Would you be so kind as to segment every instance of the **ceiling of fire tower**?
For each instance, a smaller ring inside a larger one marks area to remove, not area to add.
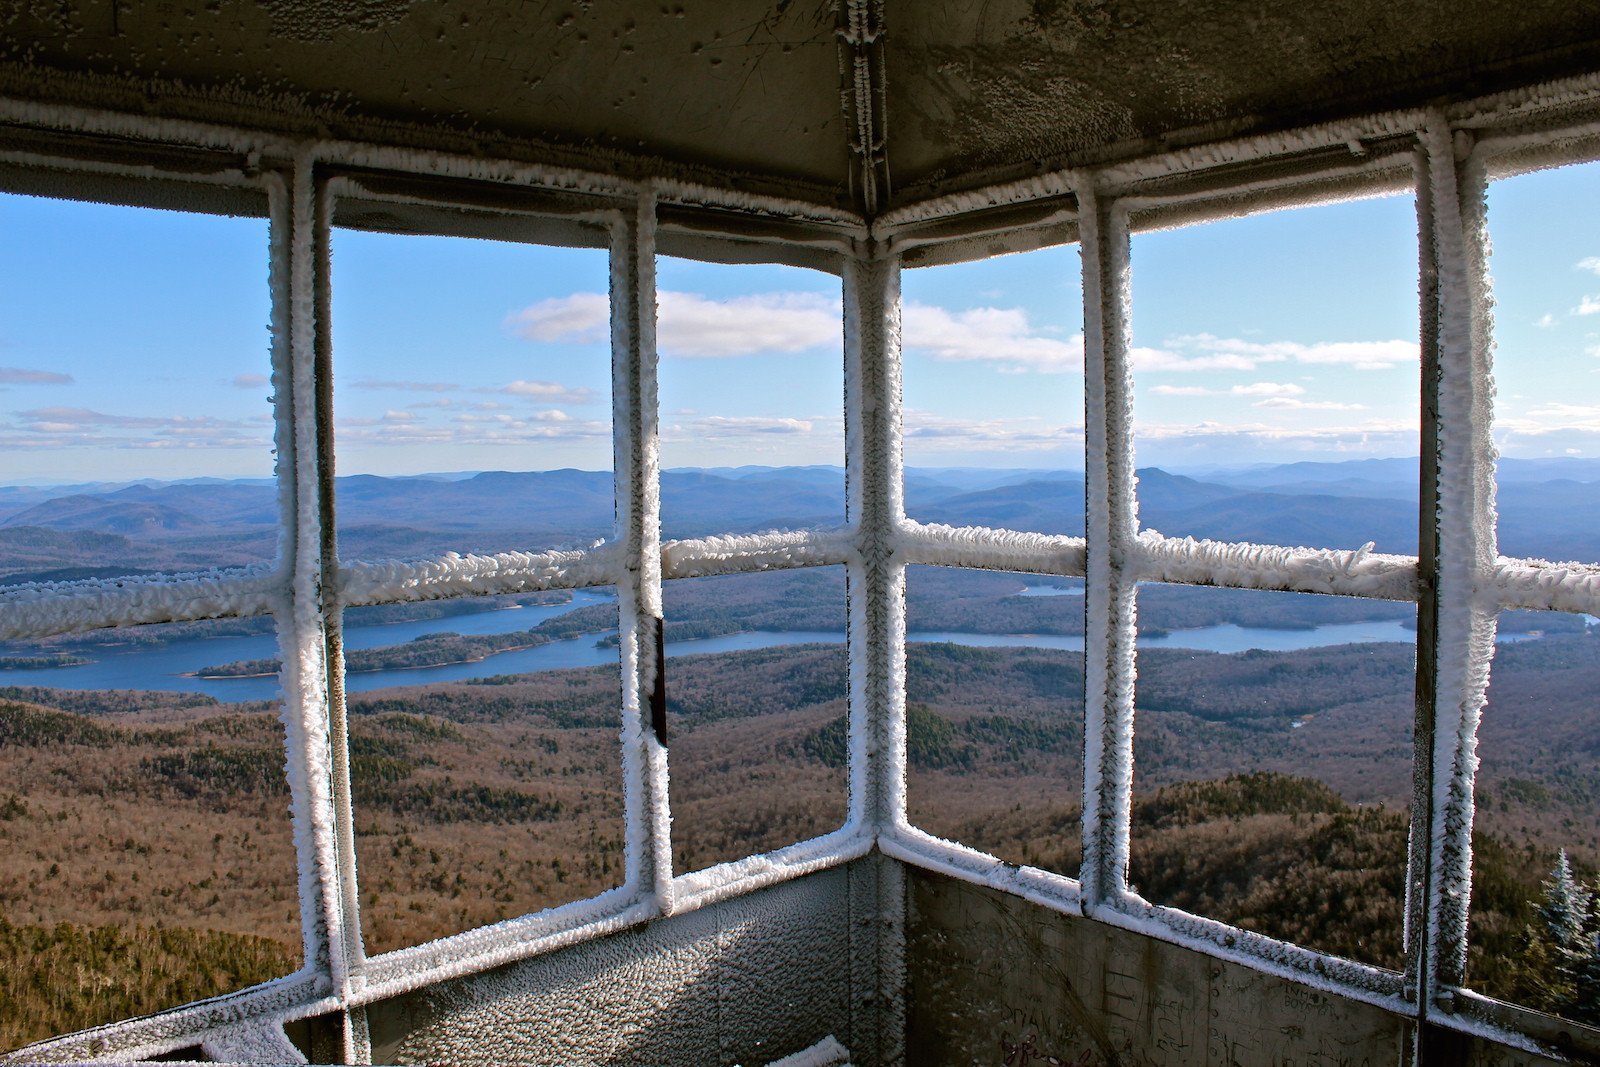
[[[634,175],[665,173],[860,208],[863,167],[887,194],[880,207],[1054,167],[1106,161],[1159,148],[1486,92],[1600,67],[1600,21],[1590,4],[1567,1],[1317,0],[865,0],[853,22],[851,0],[255,0],[0,0],[0,92],[15,97],[546,161]]]

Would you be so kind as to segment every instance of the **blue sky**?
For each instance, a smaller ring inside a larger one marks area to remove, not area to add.
[[[266,223],[0,195],[0,437],[11,481],[54,481],[270,474]],[[1139,463],[1186,468],[1299,460],[1415,455],[1417,424],[1415,220],[1410,196],[1282,211],[1133,238],[1135,413]],[[604,252],[338,231],[334,243],[334,331],[340,472],[384,473],[609,465],[611,420]],[[906,459],[913,465],[1082,468],[1081,296],[1075,247],[905,272]],[[796,267],[711,265],[664,258],[659,265],[663,462],[668,466],[843,462],[838,279]],[[1492,185],[1498,396],[1496,435],[1508,456],[1600,455],[1600,217],[1600,164],[1512,178]]]

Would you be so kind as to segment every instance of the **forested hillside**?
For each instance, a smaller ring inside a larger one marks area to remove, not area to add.
[[[12,860],[0,878],[0,976],[7,1044],[248,984],[297,966],[299,925],[280,731],[271,709],[158,693],[75,693],[0,690],[0,837]],[[1409,648],[1375,644],[1290,653],[1201,654],[1157,649],[1142,654],[1132,880],[1145,897],[1366,961],[1398,967],[1409,747]],[[616,671],[596,668],[385,690],[352,698],[352,758],[363,925],[371,951],[383,951],[593,894],[618,884],[622,870]],[[1074,874],[1078,858],[1083,666],[1077,653],[935,644],[909,649],[911,813],[917,824],[1012,860]],[[845,659],[840,645],[808,645],[672,660],[669,673],[675,859],[685,871],[829,831],[845,818]],[[1571,848],[1578,879],[1594,873],[1596,809],[1572,781],[1596,781],[1595,751],[1571,745],[1558,761],[1536,758],[1556,741],[1531,740],[1490,716],[1484,728],[1486,814],[1478,839],[1473,965],[1479,988],[1507,995],[1523,987],[1514,967],[1559,848]],[[1582,716],[1560,710],[1566,671],[1550,668],[1550,641],[1597,642],[1578,635],[1515,646],[1496,672],[1496,693],[1540,706],[1548,731],[1582,730]]]
[[[270,617],[124,628],[0,646],[0,679],[40,683],[0,689],[0,1048],[247,985],[295,970],[301,957],[297,871],[277,702],[237,699],[273,692]],[[1381,966],[1398,968],[1415,703],[1414,606],[1368,599],[1144,584],[1140,588],[1131,881],[1144,898]],[[344,612],[361,923],[369,952],[382,952],[600,893],[624,876],[614,600],[593,589],[571,604],[567,592],[357,608]],[[841,643],[849,594],[842,567],[666,583],[673,859],[682,872],[826,833],[847,813],[847,660]],[[907,673],[910,817],[918,826],[1013,861],[1075,876],[1080,860],[1084,677],[1082,580],[914,566],[907,573],[908,630]],[[1600,1018],[1599,920],[1591,892],[1600,863],[1600,752],[1591,709],[1600,674],[1600,636],[1586,616],[1505,611],[1480,738],[1470,965],[1475,988],[1570,1017]],[[276,490],[266,482],[191,482],[0,488],[0,586],[264,562],[277,548]],[[611,473],[567,470],[339,479],[339,546],[345,559],[588,545],[614,532]],[[1168,535],[1415,552],[1415,459],[1139,475],[1141,522]],[[663,474],[663,536],[831,526],[843,521],[843,473],[834,467],[673,470]],[[1082,534],[1083,477],[1070,471],[909,470],[906,508],[917,520]],[[1509,554],[1600,560],[1600,527],[1583,520],[1600,472],[1590,461],[1506,462],[1500,471],[1500,549]],[[588,656],[529,673],[512,658],[580,644]],[[163,668],[149,663],[181,646],[222,654]],[[93,667],[117,689],[75,689],[70,673]],[[224,696],[140,690],[190,684]],[[694,656],[689,641],[745,650]]]

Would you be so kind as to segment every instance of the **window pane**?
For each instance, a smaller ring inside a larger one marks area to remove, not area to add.
[[[843,366],[840,279],[818,271],[778,265],[718,265],[664,257],[658,260],[658,328],[663,534],[670,539],[718,533],[832,527],[844,522]]]
[[[8,457],[0,497],[0,584],[245,565],[271,559],[276,552],[278,511],[273,472],[269,339],[268,228],[263,219],[221,217],[0,194],[0,277],[5,278],[5,299],[0,301],[0,447]]]
[[[344,631],[351,776],[363,930],[368,953],[389,951],[587,897],[619,885],[623,876],[623,823],[618,735],[620,696],[615,593],[607,589],[456,600],[365,611],[433,608],[442,614],[396,621],[348,612]]]
[[[1501,612],[1489,695],[1479,733],[1467,982],[1482,993],[1600,1026],[1600,967],[1594,962],[1597,927],[1589,897],[1600,871],[1600,804],[1592,784],[1596,779],[1593,732],[1588,719],[1600,665],[1592,617],[1549,612]],[[1592,315],[1600,311],[1600,225],[1591,209],[1600,186],[1600,165],[1589,163],[1492,181],[1488,194],[1495,310],[1495,423],[1499,549],[1506,555],[1562,560],[1600,561],[1596,500],[1600,471],[1599,354]]]
[[[152,626],[100,632],[71,651],[96,663],[54,668],[53,684],[10,685],[0,690],[0,844],[7,858],[0,880],[0,1049],[232,991],[293,972],[301,963],[300,906],[276,681],[267,679],[240,699],[221,702],[172,672],[175,660],[209,639],[181,627]],[[114,667],[116,689],[99,680]]]
[[[1559,560],[1600,561],[1600,321],[1593,317],[1600,312],[1600,221],[1593,209],[1600,192],[1600,164],[1594,163],[1523,175],[1491,183],[1487,200],[1493,241],[1495,420],[1493,432],[1499,450],[1497,499],[1499,548],[1506,555]]]
[[[1362,962],[1398,969],[1403,966],[1402,919],[1408,839],[1415,684],[1414,606],[1374,600],[1246,590],[1146,585],[1140,591],[1131,880],[1145,898]]]
[[[1594,693],[1600,682],[1600,636],[1591,617],[1548,612],[1502,611],[1488,700],[1479,733],[1467,984],[1481,992],[1586,1023],[1600,1026],[1600,967],[1595,967],[1597,926],[1593,895],[1600,869],[1600,755],[1593,724]]]
[[[908,815],[913,824],[933,834],[988,852],[1002,859],[1077,877],[1081,856],[1083,716],[1083,580],[916,565],[907,574],[908,635],[907,670]]]
[[[339,229],[333,235],[333,315],[340,555],[347,559],[579,547],[611,535],[613,523],[608,254],[603,248],[569,249],[462,238],[383,234]]]
[[[825,834],[843,825],[848,801],[847,657],[845,650],[845,575],[842,566],[672,581],[664,583],[673,851],[678,872],[692,871]]]
[[[1414,199],[1408,196],[1301,208],[1135,235],[1132,248],[1135,402],[1141,524],[1169,536],[1352,549],[1373,540],[1379,552],[1416,554],[1420,389]]]
[[[1083,344],[1080,258],[1076,246],[1061,246],[972,262],[907,270],[902,277],[906,510],[913,519],[956,525],[976,525],[1082,536],[1084,529]]]

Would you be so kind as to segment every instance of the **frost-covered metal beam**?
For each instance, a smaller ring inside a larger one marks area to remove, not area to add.
[[[1600,616],[1600,564],[1570,562],[1555,563],[1542,560],[1516,559],[1501,557],[1494,567],[1492,585],[1479,593],[1492,606],[1504,609],[1554,610]]]
[[[940,524],[926,524],[907,519],[896,532],[898,549],[906,564],[914,564],[991,569],[1055,575],[1082,576],[1085,572],[1085,542],[1083,538],[977,527],[956,527]]]
[[[341,565],[338,574],[338,595],[341,606],[346,607],[432,600],[463,596],[499,595],[557,589],[576,589],[615,583],[622,556],[616,544],[606,544],[591,549],[485,554],[446,553],[436,557],[406,560],[361,561]]]
[[[906,828],[905,568],[895,536],[905,523],[901,356],[901,263],[898,255],[881,246],[867,244],[846,260],[843,278],[847,522],[857,531],[857,546],[847,570],[848,707],[850,788],[845,835],[869,840],[880,849]],[[860,933],[873,945],[873,974],[853,973],[858,982],[851,1007],[853,1029],[879,1050],[885,1062],[896,1062],[906,1036],[905,885],[898,867],[875,859],[862,889],[867,916]]]
[[[40,1042],[0,1056],[0,1063],[25,1064],[73,1064],[77,1063],[126,1064],[145,1061],[183,1047],[202,1043],[209,1034],[305,1017],[336,1009],[336,1002],[327,996],[325,979],[302,972],[230,995],[201,1001],[143,1018],[115,1022]]]
[[[879,833],[905,824],[905,644],[904,565],[896,551],[896,531],[904,521],[900,343],[901,339],[900,265],[897,257],[871,258],[865,255],[847,261],[844,276],[844,317],[847,519],[858,532],[857,558],[848,569],[849,710],[851,746],[850,811],[847,825],[866,824]]]
[[[1129,848],[1135,655],[1136,590],[1139,562],[1132,429],[1132,382],[1129,361],[1129,236],[1126,215],[1085,176],[1078,185],[1084,304],[1087,563],[1085,642],[1085,726],[1082,893],[1086,908],[1117,903],[1126,891]]]
[[[861,858],[871,852],[876,842],[873,835],[861,827],[848,825],[830,833],[763,853],[756,854],[679,876],[675,880],[675,909],[680,912],[702,907],[765,887]]]
[[[294,416],[300,456],[309,453],[314,466],[296,477],[296,492],[315,501],[300,505],[308,539],[313,525],[318,536],[314,550],[308,541],[297,545],[297,553],[315,561],[317,569],[316,610],[319,619],[324,673],[323,710],[329,756],[325,770],[330,780],[330,812],[327,817],[334,859],[332,868],[324,873],[328,916],[328,969],[340,1006],[337,1037],[343,1057],[352,1064],[371,1062],[365,1012],[350,1000],[364,985],[365,950],[362,937],[345,685],[342,614],[336,599],[339,559],[335,497],[336,451],[334,436],[334,357],[332,334],[331,226],[340,182],[329,178],[309,152],[295,159],[294,178],[298,213],[302,187],[308,187],[309,229],[302,234],[300,214],[296,213],[296,250],[305,262],[296,262],[294,281],[295,315],[305,314],[309,329],[310,411],[300,406],[304,384],[297,379]],[[297,613],[309,591],[294,589]],[[297,369],[306,359],[301,349],[296,348]]]
[[[648,189],[662,203],[813,224],[847,241],[865,236],[866,220],[858,213],[832,205],[667,177],[639,180],[597,171],[460,153],[314,136],[301,136],[225,124],[163,118],[67,104],[49,104],[0,95],[0,122],[22,127],[115,137],[135,142],[176,145],[236,153],[245,159],[285,161],[304,156],[328,166],[372,169],[482,181],[629,200]]]
[[[1490,435],[1493,389],[1490,373],[1491,323],[1488,284],[1485,171],[1482,160],[1471,152],[1471,135],[1452,130],[1442,111],[1430,115],[1422,135],[1422,162],[1429,218],[1425,226],[1437,279],[1435,310],[1438,369],[1430,402],[1437,404],[1436,585],[1433,589],[1436,645],[1430,667],[1434,676],[1433,737],[1428,757],[1431,787],[1415,801],[1426,806],[1430,850],[1419,971],[1424,1017],[1439,986],[1461,984],[1464,978],[1470,882],[1476,731],[1485,700],[1496,625],[1495,611],[1481,603],[1477,590],[1493,581],[1496,559],[1494,519],[1494,447]]]
[[[1437,572],[1438,553],[1439,313],[1438,260],[1435,248],[1433,203],[1425,152],[1419,141],[1413,152],[1415,205],[1418,227],[1419,386],[1418,600],[1416,618],[1417,633],[1412,736],[1412,793],[1409,816],[1403,934],[1405,992],[1410,1001],[1410,1012],[1424,1026],[1427,998],[1422,994],[1432,879],[1432,780],[1435,725],[1438,624]]]
[[[262,564],[249,567],[184,574],[134,576],[86,581],[24,584],[0,592],[0,640],[33,639],[114,626],[256,616],[269,613],[281,604],[287,581],[277,564]]]
[[[656,655],[662,625],[660,519],[660,474],[656,361],[655,198],[647,191],[613,223],[610,276],[616,535],[622,561],[617,575],[621,674],[621,727],[626,833],[625,885],[654,898],[658,912],[670,914],[673,908],[667,748],[651,724],[651,700],[662,665]]]
[[[317,185],[313,161],[306,156],[296,160],[285,180],[273,179],[273,222],[274,390],[277,401],[278,478],[283,552],[290,579],[286,609],[277,616],[291,804],[297,850],[307,966],[340,1003],[348,993],[352,959],[359,959],[359,942],[351,944],[347,899],[353,896],[353,863],[346,856],[348,828],[341,834],[343,745],[333,732],[325,584],[329,571],[327,528],[328,443],[322,430],[323,386],[320,378],[326,302],[327,204]]]
[[[822,530],[787,531],[738,535],[726,535],[668,542],[661,546],[663,578],[673,579],[845,564],[855,559],[858,533],[852,526]]]
[[[1141,580],[1233,588],[1273,590],[1357,596],[1412,602],[1418,595],[1416,558],[1370,552],[1371,544],[1352,550],[1322,549],[1165,537],[1153,531],[1142,531],[1137,538],[1138,576]]]

